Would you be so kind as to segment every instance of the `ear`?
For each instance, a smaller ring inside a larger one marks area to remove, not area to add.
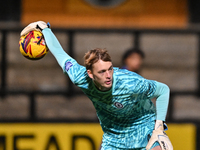
[[[87,73],[90,78],[93,79],[93,75],[91,70],[87,70]]]

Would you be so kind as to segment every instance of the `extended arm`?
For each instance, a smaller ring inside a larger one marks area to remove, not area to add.
[[[42,21],[38,21],[33,23],[32,23],[23,29],[20,35],[25,35],[31,31],[35,30],[43,33],[45,40],[46,43],[49,49],[54,56],[61,67],[65,73],[67,73],[73,83],[78,84],[81,82],[81,79],[84,79],[86,75],[85,76],[86,68],[78,64],[76,60],[75,60],[66,53],[63,49],[58,40],[49,27],[51,26]],[[82,78],[79,77],[82,76]]]
[[[65,52],[57,39],[51,30],[52,29],[46,28],[43,30],[42,31],[42,32],[44,36],[46,42],[49,49],[54,56],[61,67],[63,69],[64,69],[65,63],[67,59],[71,59],[71,57]]]

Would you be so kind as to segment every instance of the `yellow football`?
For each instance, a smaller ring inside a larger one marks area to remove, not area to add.
[[[28,59],[33,60],[37,60],[42,58],[47,54],[49,50],[45,42],[45,40],[41,32],[37,31],[31,31],[25,35],[21,36],[19,42],[19,48],[22,55]]]

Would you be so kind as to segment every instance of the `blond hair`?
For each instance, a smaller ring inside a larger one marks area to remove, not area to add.
[[[92,50],[91,50],[86,53],[84,57],[84,63],[87,70],[92,70],[92,65],[98,61],[99,60],[106,61],[110,61],[111,63],[111,58],[106,49],[97,48]]]

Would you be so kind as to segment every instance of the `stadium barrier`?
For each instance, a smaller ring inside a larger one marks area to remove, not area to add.
[[[27,149],[36,150],[98,150],[102,137],[103,133],[101,128],[98,123],[47,123],[49,124],[41,123],[32,124],[28,123],[9,123],[5,124],[3,122],[0,126],[0,149],[5,150],[23,150]],[[170,138],[175,150],[195,150],[196,146],[196,133],[197,127],[193,124],[189,123],[185,124],[176,124],[172,123],[168,125],[170,129],[166,132]]]

